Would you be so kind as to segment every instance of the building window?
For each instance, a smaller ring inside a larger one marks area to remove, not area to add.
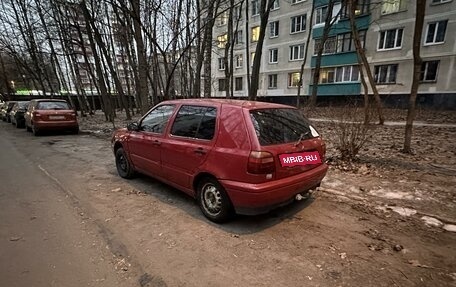
[[[218,18],[218,25],[221,26],[226,25],[228,21],[228,15],[227,11],[225,11],[221,13]]]
[[[356,49],[351,32],[347,33],[337,35],[337,51],[338,53],[355,51]],[[359,38],[361,43],[361,47],[363,48],[365,47],[366,31],[367,30],[361,30],[363,31],[358,31]]]
[[[304,44],[302,44],[298,45],[290,46],[290,55],[289,60],[292,61],[296,60],[300,60],[304,59]]]
[[[370,0],[353,0],[353,4],[355,7],[355,16],[363,15],[368,13],[369,11],[369,4]],[[350,13],[348,5],[343,5],[341,13],[341,18],[349,18]],[[347,2],[345,1],[344,1],[342,2]]]
[[[271,10],[276,10],[280,8],[280,5],[279,0],[274,0],[274,2],[273,2]]]
[[[392,29],[390,30],[380,31],[378,50],[384,50],[401,48],[402,44],[402,40],[403,30],[402,28],[400,29]]]
[[[437,81],[437,74],[439,65],[439,61],[426,61],[422,63],[421,70],[420,81],[425,82],[433,82]]]
[[[291,0],[291,4],[295,4],[298,3],[306,1],[304,0]]]
[[[239,91],[243,90],[243,78],[241,77],[236,77],[235,80],[235,91]]]
[[[252,16],[255,16],[259,15],[259,7],[260,9],[259,5],[260,5],[258,0],[254,0],[252,1],[251,2],[251,12]]]
[[[428,24],[426,37],[425,44],[432,44],[443,43],[445,38],[446,31],[448,20],[444,20],[444,21],[433,22]]]
[[[235,31],[234,36],[235,45],[236,44],[242,44],[243,42],[243,34],[242,30],[237,30],[239,31]]]
[[[300,83],[300,74],[299,72],[295,72],[293,73],[289,73],[288,76],[288,87],[298,87]]]
[[[236,6],[234,7],[233,16],[235,20],[240,20],[242,19],[243,9],[242,11],[241,6]]]
[[[217,47],[220,48],[225,48],[228,36],[227,34],[225,34],[217,36]]]
[[[243,64],[243,56],[242,54],[239,54],[235,55],[235,67],[238,68],[242,68]]]
[[[261,27],[257,26],[251,29],[251,42],[257,42],[259,38],[260,28]]]
[[[337,83],[350,82],[359,82],[359,66],[342,66],[340,67],[336,67],[322,68],[320,71],[319,84]],[[314,72],[312,69],[312,76],[313,78]]]
[[[279,21],[269,22],[269,36],[270,38],[274,38],[279,36]]]
[[[328,14],[328,6],[322,6],[324,7],[319,7],[315,9],[315,25],[322,24],[324,24],[327,16]]]
[[[225,59],[224,57],[222,58],[218,58],[218,69],[221,70],[225,70]]]
[[[277,89],[278,75],[276,74],[270,74],[272,75],[268,75],[268,89]]]
[[[296,33],[305,31],[306,27],[306,14],[302,15],[296,16],[295,17],[291,17],[291,33]]]
[[[375,82],[378,84],[395,84],[396,82],[397,68],[398,70],[398,64],[392,64],[388,65],[383,65],[375,66]]]
[[[218,81],[218,91],[225,91],[226,89],[226,79],[224,78],[220,79]]]
[[[277,63],[278,61],[278,49],[276,48],[274,49],[269,49],[269,63]]]
[[[453,0],[432,0],[432,4],[441,4],[450,2]]]
[[[381,14],[385,15],[386,14],[396,13],[398,12],[405,11],[407,8],[407,0],[383,0],[382,5]]]
[[[324,55],[327,54],[333,54],[337,52],[337,38],[335,37],[328,37],[324,45],[322,54]],[[314,42],[314,55],[317,55],[319,50],[321,47],[321,39],[315,39]]]
[[[251,52],[251,58],[250,56],[251,62],[251,67],[253,67],[255,56],[255,52]]]

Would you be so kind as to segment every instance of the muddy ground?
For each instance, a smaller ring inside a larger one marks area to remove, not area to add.
[[[338,126],[330,121],[313,121],[328,144],[327,158],[330,170],[319,191],[305,202],[299,202],[262,216],[250,217],[239,217],[233,222],[223,225],[215,225],[202,218],[194,202],[173,189],[146,178],[129,181],[116,178],[112,159],[102,159],[99,173],[107,169],[110,174],[88,182],[96,209],[101,210],[109,229],[125,232],[121,236],[130,252],[126,260],[135,260],[146,269],[153,270],[158,276],[146,276],[153,286],[456,286],[456,112],[418,111],[417,123],[445,124],[441,126],[415,126],[412,143],[413,154],[402,154],[404,127],[396,122],[405,120],[405,111],[388,110],[385,118],[399,125],[371,125],[367,143],[352,163],[341,162],[336,148]],[[81,119],[81,131],[98,136],[105,146],[113,125],[105,122],[101,115]],[[306,113],[310,119],[337,119],[339,114],[346,114],[346,110],[319,109]],[[116,121],[116,127],[126,126],[121,113]]]

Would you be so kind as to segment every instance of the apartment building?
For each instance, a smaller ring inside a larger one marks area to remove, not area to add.
[[[314,20],[310,22],[312,0],[276,0],[270,13],[262,54],[258,97],[279,97],[291,99],[296,96],[299,83],[299,73],[305,54],[307,44],[307,59],[304,70],[301,95],[310,95],[312,86],[312,72],[316,65],[316,52],[321,43],[325,18],[328,12],[328,0],[314,0]],[[405,95],[409,93],[412,80],[413,62],[412,44],[415,15],[415,1],[401,0],[386,0],[380,1],[358,0],[356,4],[356,25],[379,91],[383,95]],[[419,92],[428,95],[456,97],[456,34],[451,32],[456,29],[456,0],[428,0],[421,51],[423,60],[422,81]],[[361,83],[357,56],[352,38],[350,25],[346,8],[339,2],[334,5],[332,16],[336,18],[324,46],[318,88],[318,96],[356,96],[364,93]],[[245,11],[241,13],[235,10],[235,15],[240,15],[234,34],[235,43],[233,53],[234,97],[247,97],[247,66],[252,64],[259,31],[260,20],[258,10],[259,0],[249,1],[248,37],[246,37]],[[213,95],[219,97],[227,96],[224,90],[225,81],[224,64],[227,24],[227,13],[222,9],[214,28],[215,45],[212,65],[214,78]],[[306,44],[309,31],[311,34],[310,41]],[[249,63],[246,62],[248,52]]]

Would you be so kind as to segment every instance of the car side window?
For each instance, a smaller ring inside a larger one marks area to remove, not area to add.
[[[179,111],[173,124],[171,131],[171,135],[177,136],[201,139],[210,140],[214,137],[216,120],[216,108],[212,107],[192,106],[182,106]]]
[[[143,131],[155,133],[163,133],[164,130],[167,124],[169,119],[173,112],[175,107],[174,105],[163,105],[156,108],[146,115],[141,122],[140,126],[140,130]]]

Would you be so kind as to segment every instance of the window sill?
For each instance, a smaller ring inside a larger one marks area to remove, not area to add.
[[[275,65],[279,63],[277,62],[268,62],[268,64],[273,65]]]
[[[303,59],[304,58],[300,59],[289,59],[289,62],[293,62],[302,61]]]
[[[425,47],[432,46],[441,45],[445,44],[444,40],[443,42],[436,42],[424,43],[423,46]]]
[[[290,35],[298,34],[303,33],[307,30],[301,30],[303,31],[291,32],[290,31]]]
[[[291,5],[295,5],[300,4],[306,2],[306,0],[301,0],[303,1],[297,1],[294,3],[290,3]]]
[[[420,84],[430,84],[437,83],[437,79],[435,80],[421,81],[420,80]]]
[[[377,49],[377,52],[384,52],[389,51],[400,50],[403,48],[401,47],[395,47],[395,48],[379,49]]]
[[[278,35],[276,36],[271,36],[268,38],[272,39],[280,37]]]
[[[404,10],[401,10],[393,12],[385,13],[381,12],[381,16],[387,16],[397,14],[402,13],[407,11],[407,9],[402,9]]]
[[[398,83],[394,82],[390,82],[392,83],[375,83],[377,87],[378,86],[386,86],[395,85]]]
[[[430,6],[438,6],[444,4],[446,4],[452,2],[452,0],[446,0],[448,1],[443,1],[434,3],[430,3]]]

